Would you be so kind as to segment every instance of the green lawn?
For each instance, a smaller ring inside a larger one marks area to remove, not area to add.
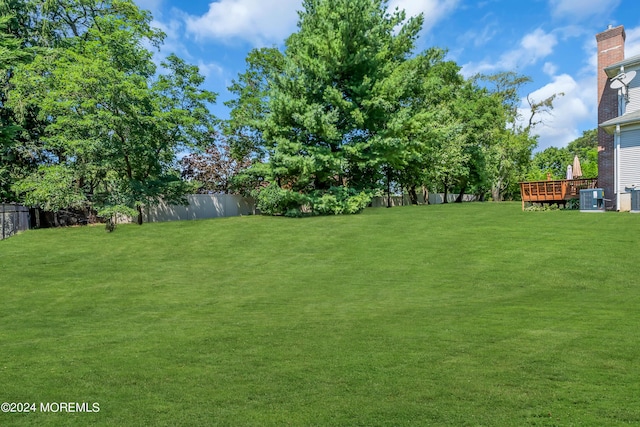
[[[362,215],[292,219],[254,216],[201,221],[121,226],[109,235],[101,226],[30,231],[0,242],[0,402],[48,402],[98,402],[98,413],[0,413],[0,425],[343,425],[347,426],[482,425],[609,425],[640,424],[640,215],[618,213],[590,214],[573,211],[521,212],[519,203],[448,205],[368,209]]]

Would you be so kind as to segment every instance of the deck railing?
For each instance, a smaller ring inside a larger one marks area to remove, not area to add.
[[[538,203],[562,203],[573,198],[579,198],[580,190],[587,189],[596,188],[597,184],[597,179],[555,180],[524,182],[520,183],[522,201],[524,209],[525,202]]]

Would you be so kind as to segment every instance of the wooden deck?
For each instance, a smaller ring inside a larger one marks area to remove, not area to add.
[[[597,179],[575,179],[573,180],[553,180],[526,182],[520,182],[520,186],[523,211],[526,202],[533,203],[550,203],[565,204],[568,199],[579,198],[581,189],[587,189],[596,188],[597,184]]]

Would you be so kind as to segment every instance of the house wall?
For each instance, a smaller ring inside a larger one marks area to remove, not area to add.
[[[618,189],[621,198],[619,210],[624,211],[630,210],[631,196],[629,190],[635,187],[640,188],[640,126],[627,129],[620,134],[620,171],[618,183]]]
[[[620,102],[626,104],[623,111],[625,115],[640,110],[640,67],[636,66],[633,67],[625,67],[625,72],[632,71],[636,71],[637,75],[629,84],[629,102],[627,103],[621,95]]]
[[[605,31],[596,35],[598,50],[598,123],[602,123],[618,116],[618,92],[609,87],[609,80],[604,70],[608,66],[624,60],[624,43],[626,36],[623,25]],[[609,209],[615,209],[615,175],[614,136],[606,133],[603,128],[598,128],[598,162],[599,174],[598,178],[599,186],[604,189],[606,199],[610,199],[605,206]]]

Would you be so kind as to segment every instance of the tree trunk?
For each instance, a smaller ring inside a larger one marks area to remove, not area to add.
[[[463,201],[464,195],[466,191],[467,187],[467,184],[466,179],[462,186],[460,192],[457,197],[455,201],[455,203],[462,203]]]
[[[138,213],[137,221],[138,225],[142,225],[143,223],[143,219],[142,206],[139,206],[137,207]]]
[[[391,179],[391,172],[389,168],[387,170],[387,198],[388,196],[387,203],[387,208],[391,208],[392,207],[391,202],[390,181]]]
[[[502,182],[498,182],[492,187],[491,188],[491,198],[492,198],[494,202],[501,202],[502,200],[502,193],[500,190],[501,185],[502,187]]]
[[[443,202],[443,204],[447,204],[448,202],[448,188],[446,180],[444,182]]]
[[[408,191],[410,199],[412,205],[417,205],[418,203],[418,196],[416,191],[416,187],[417,186],[413,185],[408,188]]]

